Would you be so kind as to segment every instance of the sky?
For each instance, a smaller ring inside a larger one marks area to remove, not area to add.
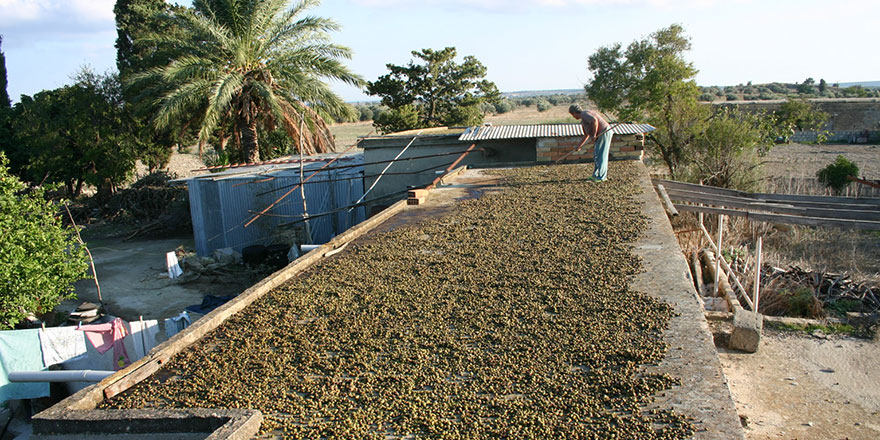
[[[685,57],[698,68],[697,83],[702,86],[776,82],[800,82],[809,77],[833,82],[880,81],[880,59],[875,50],[880,37],[880,0],[571,0],[327,0],[306,14],[333,18],[342,28],[331,35],[334,42],[350,47],[355,53],[347,65],[370,82],[387,73],[386,63],[402,65],[412,60],[411,51],[455,46],[460,58],[472,54],[488,68],[487,76],[502,92],[582,88],[591,78],[586,59],[599,48],[619,42],[625,46],[673,23],[682,24],[693,45]],[[85,65],[100,73],[115,69],[115,25],[113,11],[115,0],[0,0],[0,33],[8,74],[8,93],[15,103],[21,94],[31,95],[71,83],[71,77]],[[332,89],[347,102],[376,99],[351,86],[331,82]]]

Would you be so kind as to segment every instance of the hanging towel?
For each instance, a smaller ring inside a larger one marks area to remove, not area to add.
[[[40,371],[45,370],[42,358],[38,329],[21,330],[0,331],[0,402],[17,399],[30,399],[48,396],[50,392],[48,382],[40,383],[9,383],[8,374],[15,371]]]
[[[44,365],[48,366],[55,365],[85,354],[87,350],[83,333],[73,327],[53,327],[40,330],[39,335],[40,343]]]
[[[188,312],[184,311],[175,317],[165,319],[165,327],[166,337],[170,339],[173,336],[186,328],[190,325],[191,321]]]
[[[174,279],[182,275],[183,272],[179,265],[179,262],[177,258],[176,253],[172,251],[166,254],[166,266],[168,273],[170,279]]]
[[[151,349],[157,345],[157,336],[159,333],[158,320],[149,320],[147,321],[133,321],[129,322],[132,343],[134,347],[135,357],[132,361],[135,361],[144,357]]]
[[[97,349],[100,354],[104,354],[112,347],[114,350],[114,368],[118,370],[123,368],[131,363],[130,359],[124,344],[124,339],[127,333],[123,320],[119,318],[115,318],[111,323],[81,326],[76,328],[85,332],[85,336],[93,346]]]

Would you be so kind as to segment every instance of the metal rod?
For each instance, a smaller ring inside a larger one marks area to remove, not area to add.
[[[250,220],[243,225],[246,228],[255,221],[275,206],[285,198],[296,190],[300,186],[315,176],[321,171],[350,151],[354,147],[354,145],[329,161],[323,166],[314,172],[307,178],[301,181],[296,185],[262,211],[258,213]]]
[[[115,373],[115,371],[83,370],[60,370],[56,371],[27,371],[9,372],[8,377],[9,382],[99,382],[105,378]]]
[[[355,203],[356,204],[361,203],[369,193],[373,190],[385,173],[408,149],[416,140],[424,130],[420,130],[405,147],[405,148],[400,151],[395,158],[390,161],[385,167],[379,175],[374,181],[369,188]],[[349,212],[355,208],[353,206],[349,211]]]
[[[427,188],[433,188],[448,174],[472,151],[475,149],[476,143],[472,143],[469,148],[465,151],[448,167],[446,169],[443,174],[434,179],[434,181]]]

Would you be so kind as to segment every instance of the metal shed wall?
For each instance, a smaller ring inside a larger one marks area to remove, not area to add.
[[[273,170],[229,175],[203,176],[188,181],[192,222],[197,253],[202,256],[211,255],[215,249],[232,248],[238,252],[250,245],[281,243],[292,244],[295,240],[295,230],[290,224],[302,219],[303,209],[300,189],[295,190],[266,214],[247,227],[243,226],[258,212],[266,208],[291,188],[299,183],[299,169],[295,167],[286,167]],[[325,170],[306,182],[305,189],[308,214],[316,217],[309,220],[312,242],[316,244],[324,243],[345,230],[363,221],[366,217],[364,207],[358,207],[352,210],[342,209],[335,213],[320,215],[354,204],[363,194],[363,165],[350,168]],[[310,163],[305,166],[305,178],[321,167],[323,163]],[[358,157],[356,163],[362,163],[364,158]]]

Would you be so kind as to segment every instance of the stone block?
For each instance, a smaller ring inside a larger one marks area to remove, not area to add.
[[[737,308],[734,314],[733,324],[734,328],[729,341],[729,348],[746,352],[752,353],[757,352],[760,342],[763,325],[763,316],[759,313]]]
[[[413,189],[408,191],[408,198],[423,198],[427,197],[428,193],[428,189]]]

